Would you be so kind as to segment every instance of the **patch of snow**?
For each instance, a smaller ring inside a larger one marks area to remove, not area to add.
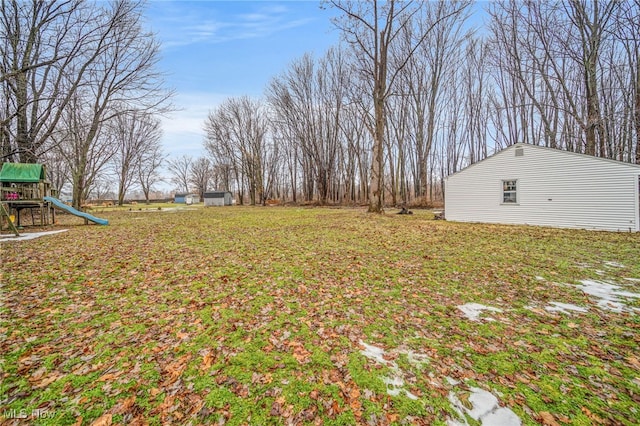
[[[471,386],[468,400],[472,407],[471,409],[465,407],[453,391],[449,392],[449,399],[461,420],[448,419],[447,424],[451,426],[468,426],[465,414],[477,421],[483,426],[518,426],[522,424],[520,419],[512,410],[500,406],[498,398],[493,393]],[[382,377],[382,381],[386,386],[387,394],[393,397],[403,395],[412,400],[416,400],[420,398],[405,388],[404,372],[400,368],[395,361],[384,359],[385,350],[360,340],[359,344],[364,348],[360,352],[365,357],[390,368],[391,375]],[[395,354],[406,354],[411,365],[421,365],[428,362],[428,356],[408,350],[395,349],[388,352]],[[452,386],[456,386],[461,383],[457,380],[445,375],[445,380]],[[499,312],[497,308],[484,307]]]
[[[390,377],[383,377],[383,381],[387,386],[387,394],[391,396],[399,396],[401,392],[404,385],[403,379],[396,377],[388,378]]]
[[[360,351],[362,355],[379,363],[387,366],[387,362],[384,358],[384,349],[368,344],[361,340],[359,342],[365,349]]]
[[[604,264],[606,266],[616,268],[622,268],[626,267],[624,265],[617,262],[609,261],[605,261]]]
[[[487,414],[499,407],[499,402],[497,397],[491,393],[480,388],[470,387],[471,394],[468,399],[472,406],[468,413],[473,419],[478,420]]]
[[[405,393],[408,398],[412,400],[417,400],[419,399],[418,396],[417,396],[409,391],[405,390],[404,391]]]
[[[449,392],[449,400],[458,414],[462,421],[450,419],[446,423],[451,426],[469,426],[465,418],[465,414],[477,421],[483,426],[517,426],[522,424],[520,418],[511,410],[505,407],[500,407],[498,399],[496,396],[489,392],[479,388],[471,387],[470,390],[471,393],[468,400],[472,407],[471,409],[464,406],[454,392]]]
[[[570,311],[585,313],[588,311],[586,308],[571,304],[564,303],[560,302],[550,302],[550,304],[544,308],[546,311],[553,312],[570,313]]]
[[[408,362],[412,365],[416,366],[416,367],[420,368],[424,365],[429,363],[429,359],[428,355],[408,350],[406,354],[408,358]]]
[[[399,367],[395,361],[386,360],[384,357],[385,353],[384,349],[366,343],[360,339],[359,344],[365,348],[359,352],[366,357],[380,364],[387,366],[392,371],[392,376],[388,376],[381,378],[387,387],[387,393],[391,396],[398,396],[403,393],[410,399],[417,400],[417,396],[404,388],[404,373]],[[419,366],[428,362],[428,355],[417,353],[410,350],[401,350],[397,349],[390,351],[396,354],[406,354],[410,363]]]
[[[391,377],[383,377],[383,381],[387,386],[387,394],[391,396],[398,396],[403,392],[409,399],[416,400],[419,398],[417,396],[404,388],[404,381],[402,377],[396,376]]]
[[[624,278],[624,280],[632,282],[636,282],[640,283],[640,279],[636,278]]]
[[[450,385],[455,386],[461,383],[459,381],[448,376],[445,376],[445,379]]]
[[[20,237],[8,236],[0,238],[0,242],[18,241],[22,241],[35,239],[43,236],[55,234],[68,231],[66,228],[62,230],[48,231],[43,232],[39,232],[24,234],[20,234]]]
[[[466,303],[468,304],[456,306],[458,309],[462,311],[467,318],[473,321],[480,321],[480,315],[485,311],[495,312],[498,313],[503,312],[501,309],[497,308],[476,303]],[[496,321],[492,318],[488,317],[489,318],[481,318],[489,321]]]
[[[521,425],[520,418],[510,409],[505,407],[501,407],[488,413],[482,417],[481,422],[483,426],[510,426]]]
[[[383,377],[383,382],[389,387],[396,389],[400,388],[404,386],[404,380],[400,377],[394,376],[392,377]],[[398,389],[397,393],[395,390],[389,390],[389,393],[394,392],[398,395],[400,393]]]
[[[544,277],[540,276],[536,276],[535,279],[539,281],[546,281],[546,279]]]
[[[598,299],[597,305],[602,309],[617,312],[630,311],[625,304],[625,299],[632,298],[640,298],[640,294],[630,292],[622,290],[620,286],[604,281],[582,280],[580,285],[576,286],[585,293]]]

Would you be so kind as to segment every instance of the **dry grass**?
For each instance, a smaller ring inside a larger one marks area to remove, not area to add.
[[[69,232],[21,243],[3,243],[0,412],[7,424],[19,424],[15,414],[25,413],[33,424],[327,424],[443,424],[456,415],[449,400],[451,393],[463,400],[472,386],[492,392],[527,424],[633,424],[640,408],[640,382],[638,298],[624,298],[628,312],[610,312],[575,286],[582,280],[607,280],[633,293],[640,293],[640,268],[640,235],[525,227],[461,224],[433,221],[430,212],[416,211],[412,216],[373,216],[356,209],[228,207],[178,211],[104,212],[110,226],[86,226],[68,216]],[[499,308],[502,313],[488,313],[495,321],[469,321],[456,306],[472,302]],[[402,377],[403,389],[418,397],[390,396],[384,377]],[[588,309],[586,313],[547,312],[548,302],[572,303]],[[362,342],[386,349],[387,359],[382,364],[364,356]],[[412,363],[409,352],[425,355],[424,362]]]

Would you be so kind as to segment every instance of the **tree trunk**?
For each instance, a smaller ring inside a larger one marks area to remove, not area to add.
[[[636,139],[636,143],[635,160],[636,164],[640,164],[640,53],[636,53],[636,76],[635,99],[635,119]]]
[[[387,50],[389,46],[389,42],[384,29],[379,34],[379,45],[376,49],[375,55],[376,59],[374,64],[375,76],[373,97],[375,122],[370,183],[369,205],[368,212],[373,213],[384,213],[383,204],[383,192],[384,154],[383,156],[386,118],[385,115],[385,106],[387,91]]]
[[[586,65],[585,73],[586,85],[587,116],[586,139],[586,148],[585,153],[592,156],[596,156],[597,139],[598,129],[601,125],[600,120],[599,106],[596,82],[596,74],[595,65],[593,64]],[[590,65],[594,66],[592,69]]]
[[[36,163],[37,159],[34,151],[33,150],[33,142],[29,136],[28,126],[27,107],[28,102],[27,95],[27,86],[26,75],[23,73],[19,73],[16,84],[16,93],[15,93],[17,105],[16,122],[16,143],[19,153],[19,158],[21,163]]]
[[[368,213],[383,213],[383,164],[384,130],[385,126],[384,119],[384,100],[382,96],[385,90],[379,86],[375,95],[375,131],[372,152],[372,159],[370,181],[369,206]],[[382,85],[381,81],[378,86]]]
[[[120,172],[121,174],[119,178],[118,193],[118,204],[119,206],[123,206],[126,192],[126,180],[129,173],[128,168],[128,166],[123,166]]]
[[[83,201],[84,201],[83,196],[85,192],[84,169],[86,167],[80,166],[78,168],[73,175],[72,184],[73,184],[72,197],[72,207],[80,211]]]

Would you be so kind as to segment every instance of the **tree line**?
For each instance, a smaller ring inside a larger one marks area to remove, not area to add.
[[[160,125],[156,114],[168,111],[171,92],[165,89],[162,76],[157,70],[159,46],[154,37],[142,25],[143,3],[139,1],[115,0],[107,3],[81,0],[43,1],[2,0],[0,16],[0,91],[0,157],[2,161],[41,162],[48,165],[53,187],[59,190],[67,183],[71,183],[74,207],[78,207],[99,184],[107,168],[117,177],[120,203],[134,181],[148,194],[150,188],[159,178],[159,168],[163,158]]]
[[[234,191],[241,203],[260,204],[271,198],[285,201],[368,205],[371,212],[380,212],[385,205],[426,205],[442,199],[444,178],[509,145],[523,142],[640,164],[640,0],[613,1],[587,0],[498,0],[482,5],[469,0],[439,2],[326,0],[321,6],[338,12],[332,23],[342,36],[341,42],[320,56],[306,54],[292,62],[266,86],[262,97],[232,96],[211,110],[205,122],[204,155],[200,158],[181,156],[165,162],[178,191],[203,193],[209,189]],[[117,178],[120,203],[133,184],[147,192],[159,179],[164,158],[158,114],[169,111],[171,92],[165,89],[157,67],[159,45],[141,23],[144,9],[139,1],[114,0],[108,3],[79,0],[41,1],[2,0],[0,54],[0,155],[3,161],[47,162],[56,188],[70,181],[76,206],[102,185],[105,169]]]
[[[605,2],[595,0],[525,1],[500,0],[486,4],[486,24],[479,26],[474,20],[480,6],[471,1],[423,2],[374,1],[356,2],[333,0],[323,3],[341,12],[333,23],[342,33],[342,42],[318,58],[308,54],[294,61],[267,86],[263,98],[235,97],[212,109],[204,124],[206,157],[213,187],[235,191],[242,202],[261,203],[270,198],[300,202],[368,204],[370,211],[381,211],[385,204],[429,204],[442,199],[444,178],[511,144],[523,142],[640,164],[640,0]]]

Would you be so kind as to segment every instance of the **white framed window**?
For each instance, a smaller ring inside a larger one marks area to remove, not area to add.
[[[518,200],[517,191],[517,180],[502,180],[502,204],[517,204]]]

